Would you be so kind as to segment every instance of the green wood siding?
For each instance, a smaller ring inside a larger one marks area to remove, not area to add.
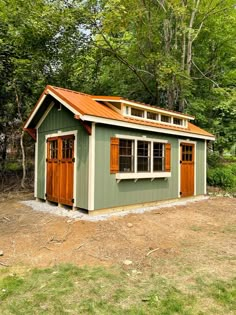
[[[95,171],[95,210],[105,208],[122,206],[141,203],[165,200],[177,198],[179,193],[178,189],[179,185],[179,140],[186,141],[186,138],[179,137],[154,133],[142,132],[123,128],[99,125],[97,123],[96,128]],[[110,174],[110,137],[113,137],[117,134],[123,135],[142,136],[144,135],[148,138],[153,138],[167,140],[171,143],[171,177],[166,179],[157,178],[152,181],[149,179],[140,179],[136,182],[133,180],[121,180],[118,184],[115,178],[115,174]],[[190,139],[196,142],[196,195],[204,194],[204,149],[205,149],[203,140]]]
[[[178,169],[177,165],[178,161],[177,157],[178,155],[178,138],[160,134],[143,132],[121,128],[108,127],[100,125],[96,125],[96,139],[95,162],[95,209],[113,207],[146,202],[176,198],[178,197]],[[118,184],[116,181],[115,174],[110,174],[110,137],[116,136],[115,134],[138,136],[146,135],[147,137],[159,139],[168,140],[171,144],[171,152],[172,157],[171,162],[171,172],[172,176],[166,180],[161,178],[152,181],[149,179],[140,179],[136,182],[133,180],[121,180]]]
[[[57,133],[59,129],[61,132],[72,131],[77,130],[77,139],[78,139],[76,156],[74,168],[75,166],[77,169],[77,173],[76,184],[77,182],[76,197],[77,202],[76,206],[87,209],[88,207],[88,157],[89,137],[84,129],[76,119],[74,119],[73,115],[70,111],[63,107],[59,112],[55,107],[53,107],[41,125],[38,130],[38,170],[37,191],[37,197],[44,199],[45,187],[45,139],[46,135]]]

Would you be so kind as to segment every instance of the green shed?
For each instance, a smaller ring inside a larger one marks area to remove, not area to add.
[[[100,211],[118,211],[129,208],[153,205],[161,201],[206,194],[206,167],[207,141],[215,139],[213,135],[191,123],[194,117],[181,113],[128,100],[120,97],[104,96],[94,96],[48,85],[42,94],[23,127],[35,140],[35,197],[41,199],[86,210],[91,214]]]

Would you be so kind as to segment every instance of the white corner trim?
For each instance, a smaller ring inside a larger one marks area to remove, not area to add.
[[[80,118],[84,121],[88,121],[93,122],[110,125],[115,126],[123,127],[133,129],[145,131],[149,131],[157,133],[167,134],[177,136],[189,137],[199,139],[213,140],[216,138],[214,137],[201,135],[188,132],[184,131],[173,130],[161,128],[159,127],[153,127],[144,125],[140,125],[137,123],[132,123],[116,120],[104,118],[88,115],[82,115]]]
[[[27,121],[24,127],[24,128],[28,128],[29,125],[36,113],[41,105],[45,99],[47,95],[45,94],[44,94],[41,99],[40,101],[35,108],[30,116],[29,120]]]
[[[89,171],[88,178],[88,210],[92,211],[93,209],[94,211],[94,205],[95,181],[95,123],[92,123],[91,134],[89,137],[89,168],[88,173]]]
[[[178,142],[178,157],[179,155],[178,164],[178,196],[180,199],[181,183],[181,163],[180,165],[181,157],[181,152],[180,145],[181,143],[185,143],[194,144],[194,196],[196,196],[196,168],[197,160],[196,156],[197,148],[197,142],[195,141],[186,140],[182,139],[179,139]]]
[[[38,186],[37,188],[38,182],[38,131],[36,128],[36,134],[35,151],[35,159],[34,176],[34,196],[35,198],[38,197],[37,194]]]
[[[205,140],[204,147],[204,193],[206,196],[207,192],[207,140]]]

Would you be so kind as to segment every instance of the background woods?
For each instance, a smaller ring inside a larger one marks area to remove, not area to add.
[[[33,141],[22,133],[22,125],[46,84],[56,85],[92,94],[119,95],[135,100],[193,114],[197,124],[215,134],[217,138],[213,149],[221,155],[226,149],[235,153],[236,125],[236,42],[236,2],[232,0],[114,0],[101,1],[89,0],[82,1],[36,0],[32,1],[14,0],[0,0],[0,155],[2,186],[8,181],[7,172],[11,170],[23,172],[17,163],[26,155],[28,169],[32,162],[33,150]]]

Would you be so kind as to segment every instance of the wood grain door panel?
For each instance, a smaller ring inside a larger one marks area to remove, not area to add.
[[[74,169],[74,136],[72,135],[52,138],[47,139],[47,165],[46,194],[47,200],[67,205],[73,205],[73,191]]]
[[[195,178],[194,169],[194,144],[185,143],[181,143],[181,161],[180,159],[181,167],[181,197],[193,196],[194,194],[194,176]]]

